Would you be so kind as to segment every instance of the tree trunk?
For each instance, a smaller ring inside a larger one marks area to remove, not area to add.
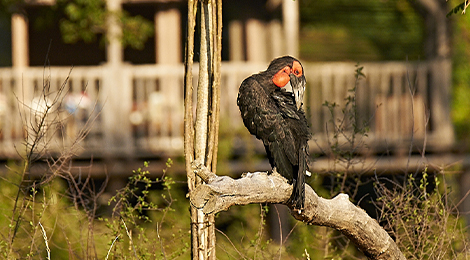
[[[190,192],[203,184],[203,180],[195,174],[190,165],[195,161],[205,166],[215,172],[217,156],[219,113],[221,46],[221,9],[221,1],[200,1],[188,0],[188,32],[186,44],[185,63],[185,155],[188,186]],[[207,215],[200,209],[191,206],[191,225],[192,259],[215,259],[215,230],[214,215]],[[197,103],[195,125],[193,118],[193,83],[192,69],[194,54],[194,31],[198,2],[200,3],[200,41],[199,76],[197,90]]]

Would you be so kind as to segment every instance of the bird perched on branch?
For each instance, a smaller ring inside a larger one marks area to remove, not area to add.
[[[273,60],[265,71],[253,75],[244,80],[240,87],[237,101],[244,124],[251,134],[263,141],[269,161],[272,167],[293,185],[293,191],[288,203],[292,205],[295,210],[300,210],[304,209],[305,185],[305,178],[308,168],[308,141],[311,136],[308,125],[302,105],[306,82],[302,65],[298,60],[290,56],[284,56]]]

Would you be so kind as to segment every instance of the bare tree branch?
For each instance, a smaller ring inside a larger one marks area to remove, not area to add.
[[[340,194],[332,199],[325,199],[318,196],[310,186],[306,184],[305,195],[305,209],[300,212],[291,209],[292,216],[298,220],[308,224],[331,227],[343,233],[370,259],[406,259],[400,251],[394,241],[382,227],[364,211],[350,202],[347,194]],[[288,184],[286,179],[275,172],[271,174],[264,172],[246,173],[242,178],[234,179],[227,176],[217,176],[201,165],[193,164],[193,171],[207,183],[199,186],[190,193],[191,204],[195,207],[203,210],[204,214],[214,214],[227,209],[234,205],[245,205],[253,203],[278,203],[285,204],[292,192],[292,185]]]

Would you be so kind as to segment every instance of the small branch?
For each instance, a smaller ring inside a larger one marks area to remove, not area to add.
[[[45,243],[47,254],[47,258],[45,258],[49,260],[51,259],[50,254],[50,249],[49,247],[47,235],[45,230],[43,226],[39,221],[38,223],[41,228],[41,232],[42,232]]]
[[[117,236],[116,236],[112,242],[112,243],[110,247],[106,256],[105,260],[107,260],[114,245],[117,240],[120,236],[120,234]]]
[[[202,164],[200,164],[195,161],[191,163],[191,165],[193,172],[194,173],[198,176],[206,183],[210,183],[214,181],[218,176],[212,172],[206,167]]]
[[[194,55],[194,34],[195,20],[197,8],[197,1],[190,0],[188,3],[188,20],[187,29],[188,31],[186,45],[184,87],[185,92],[184,103],[184,153],[186,164],[185,164],[188,175],[188,186],[189,190],[192,190],[195,183],[195,177],[190,172],[190,163],[194,157],[194,134],[193,111],[193,78],[192,71]]]
[[[364,211],[350,202],[347,194],[340,194],[332,199],[325,199],[318,196],[310,186],[306,184],[305,195],[305,209],[300,212],[291,210],[292,216],[298,220],[311,225],[332,227],[346,235],[370,259],[405,259],[396,244],[384,229]],[[291,195],[292,187],[286,180],[276,172],[269,174],[265,172],[246,173],[242,178],[234,179],[227,176],[217,176],[209,171],[203,166],[193,164],[193,171],[207,183],[198,187],[190,193],[191,204],[198,209],[202,209],[205,214],[214,214],[218,212],[227,210],[234,205],[245,205],[253,203],[278,203],[285,204]]]

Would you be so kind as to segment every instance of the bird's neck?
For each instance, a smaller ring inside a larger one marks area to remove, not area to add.
[[[269,94],[275,91],[280,89],[280,88],[276,86],[272,80],[273,76],[275,76],[271,73],[269,73],[266,71],[259,73],[256,78],[256,79],[265,90],[267,94]]]

